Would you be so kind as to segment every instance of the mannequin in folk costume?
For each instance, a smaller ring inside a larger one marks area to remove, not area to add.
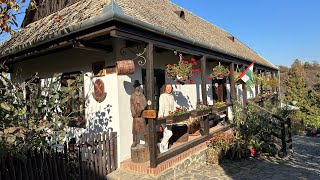
[[[158,118],[162,118],[168,116],[170,112],[174,112],[174,99],[172,93],[172,91],[173,89],[171,84],[165,84],[163,87],[163,91],[159,99],[159,107]],[[163,138],[161,142],[162,143],[158,143],[158,147],[160,151],[160,153],[165,152],[168,150],[169,140],[171,137],[172,136],[171,125],[162,124],[163,132]]]

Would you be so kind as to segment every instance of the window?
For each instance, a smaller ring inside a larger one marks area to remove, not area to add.
[[[104,61],[100,61],[100,62],[93,63],[92,66],[93,75],[96,76],[101,76],[103,73],[103,71],[105,67],[105,63]]]
[[[69,123],[68,125],[72,127],[78,127],[85,128],[86,123],[85,116],[84,90],[83,73],[79,71],[75,71],[77,72],[71,72],[62,74],[61,79],[61,90],[64,92],[66,100],[64,104],[64,110],[65,116],[69,117]]]

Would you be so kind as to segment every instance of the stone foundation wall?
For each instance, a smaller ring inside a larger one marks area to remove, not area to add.
[[[206,156],[206,149],[204,149],[194,154],[180,162],[176,164],[170,168],[158,175],[153,178],[157,179],[164,180],[170,179],[173,179],[178,176],[181,175],[187,171],[191,169],[193,169],[205,164],[206,164],[207,157]]]

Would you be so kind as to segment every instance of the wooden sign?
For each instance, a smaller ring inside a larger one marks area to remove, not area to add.
[[[156,118],[156,110],[144,110],[142,113],[142,117],[144,118],[148,118],[152,119]]]
[[[104,85],[103,81],[101,79],[97,79],[94,84],[94,88],[93,97],[96,101],[100,103],[104,101],[106,97],[106,94],[108,93],[105,92]]]

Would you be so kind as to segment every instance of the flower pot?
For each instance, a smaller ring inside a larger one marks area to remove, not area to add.
[[[195,116],[203,116],[207,115],[211,113],[211,109],[205,109],[203,110],[197,110],[193,111],[192,115]]]
[[[189,119],[189,118],[191,114],[192,113],[186,113],[184,114],[171,116],[167,116],[166,119],[166,123],[169,124],[176,123]]]
[[[224,105],[226,106],[218,107],[213,106],[212,109],[212,113],[214,114],[218,114],[216,113],[222,112],[227,110],[228,106]]]
[[[221,150],[211,149],[213,148],[208,148],[207,151],[207,163],[210,164],[219,164],[221,163],[222,155],[223,157],[223,152]]]

